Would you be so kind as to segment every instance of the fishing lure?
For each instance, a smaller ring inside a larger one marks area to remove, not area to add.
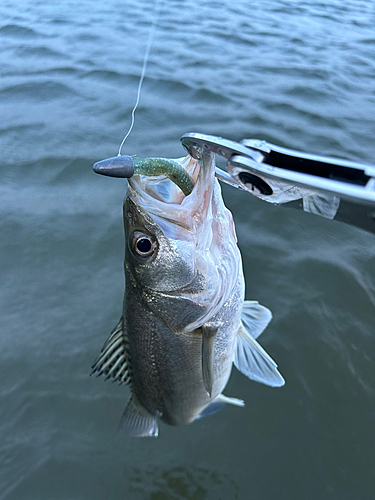
[[[194,181],[183,167],[177,162],[170,159],[160,158],[139,158],[133,158],[134,164],[134,174],[150,176],[157,176],[164,175],[180,188],[186,197],[191,193],[194,187]]]
[[[158,176],[165,176],[180,188],[186,197],[191,193],[195,185],[193,180],[186,170],[177,162],[173,160],[164,158],[145,158],[131,157],[127,155],[123,155],[100,161],[94,164],[93,168],[95,172],[104,175],[115,177],[129,178],[133,175]]]

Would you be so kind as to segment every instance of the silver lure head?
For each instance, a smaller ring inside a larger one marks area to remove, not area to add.
[[[125,263],[127,278],[127,287],[135,287],[141,295],[147,306],[173,330],[192,331],[200,327],[219,310],[229,297],[237,282],[241,264],[240,254],[236,243],[236,238],[232,216],[223,204],[220,187],[215,177],[215,167],[214,156],[211,152],[202,152],[200,161],[190,156],[177,160],[196,182],[192,193],[186,197],[179,188],[165,177],[151,177],[135,175],[130,180],[124,203],[124,222],[126,243]],[[171,300],[181,313],[176,315],[171,320]]]

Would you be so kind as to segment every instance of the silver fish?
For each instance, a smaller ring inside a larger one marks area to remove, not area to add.
[[[262,332],[272,318],[271,311],[254,301],[244,301],[244,281],[240,252],[238,248],[232,215],[224,205],[219,184],[215,176],[214,154],[201,150],[201,160],[196,160],[189,156],[178,161],[195,182],[194,190],[187,196],[165,176],[151,177],[136,175],[130,179],[123,207],[125,234],[125,270],[126,286],[122,318],[109,337],[93,367],[93,373],[130,385],[131,396],[119,426],[130,436],[158,436],[158,419],[170,425],[183,425],[217,411],[227,403],[243,406],[244,402],[238,399],[226,397],[222,393],[228,381],[233,364],[249,378],[271,386],[281,386],[285,382],[277,369],[277,365],[255,340]]]

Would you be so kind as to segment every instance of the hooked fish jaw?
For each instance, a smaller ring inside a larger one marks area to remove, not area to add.
[[[186,330],[191,332],[200,327],[216,313],[229,297],[236,284],[237,277],[241,267],[241,258],[236,243],[232,216],[223,204],[220,187],[215,177],[214,154],[203,151],[197,172],[197,161],[188,157],[180,162],[193,172],[197,177],[195,186],[191,194],[185,197],[176,195],[167,198],[163,202],[162,190],[154,196],[158,183],[157,179],[138,176],[130,180],[127,194],[124,204],[124,220],[126,243],[126,266],[131,284],[140,288],[145,305],[159,317],[174,331]],[[135,254],[131,239],[136,231],[145,233],[156,240],[157,250],[149,259],[141,259]],[[171,314],[171,304],[178,314]],[[171,189],[178,189],[172,185]]]

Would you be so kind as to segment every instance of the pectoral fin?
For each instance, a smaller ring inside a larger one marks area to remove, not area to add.
[[[202,368],[203,380],[205,388],[210,397],[212,392],[213,378],[213,363],[214,345],[216,334],[220,326],[221,325],[207,323],[202,326]]]
[[[285,381],[277,369],[277,365],[274,361],[258,343],[245,328],[244,325],[241,325],[238,332],[237,341],[237,350],[236,348],[234,363],[237,369],[251,379],[273,387],[279,387],[285,384]]]
[[[142,405],[136,396],[133,393],[125,409],[119,425],[119,430],[132,437],[158,437],[158,424],[155,416],[149,413]]]

